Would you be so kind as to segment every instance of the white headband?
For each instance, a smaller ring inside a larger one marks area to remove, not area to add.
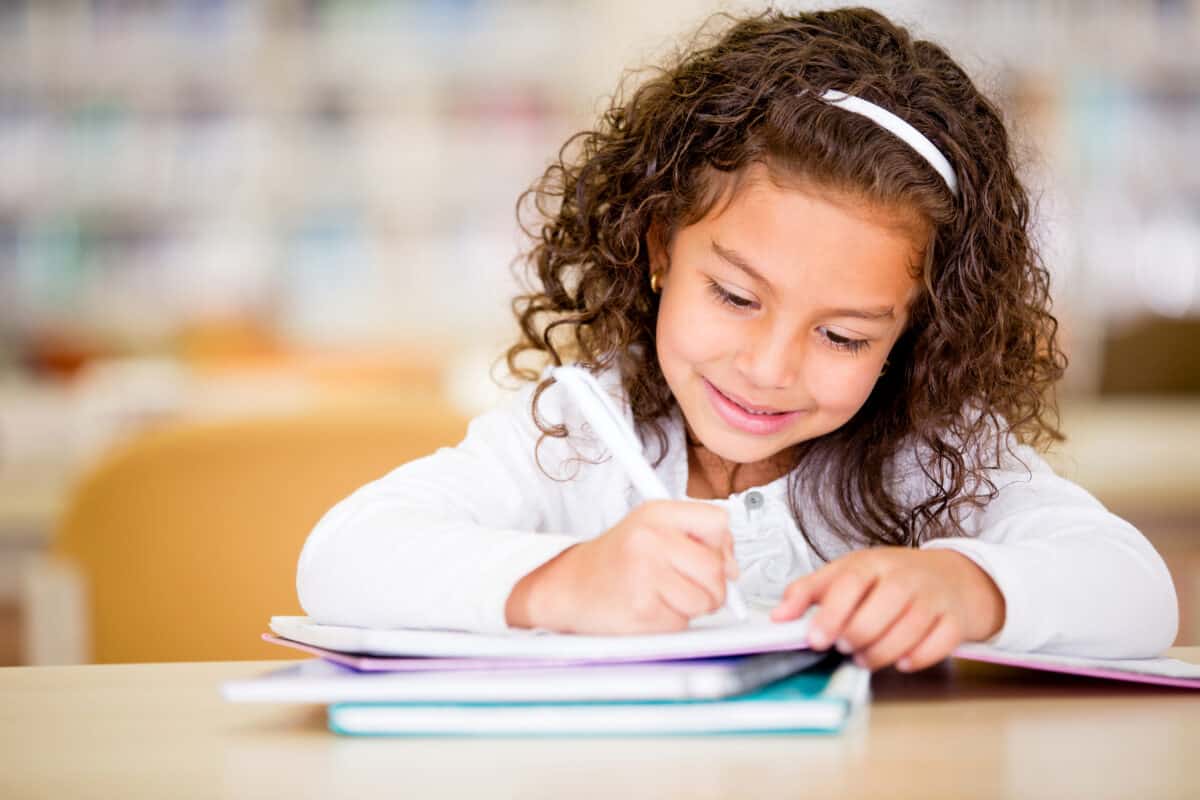
[[[828,90],[821,96],[822,100],[843,109],[866,117],[897,136],[925,159],[941,176],[953,194],[958,196],[958,184],[956,175],[950,163],[931,141],[910,124],[886,109],[858,97],[834,90]]]

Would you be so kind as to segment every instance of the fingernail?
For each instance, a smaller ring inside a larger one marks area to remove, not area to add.
[[[808,642],[810,648],[818,650],[823,650],[827,648],[829,644],[829,638],[819,629],[814,628],[809,631]]]
[[[867,661],[865,657],[861,654],[854,657],[854,663],[858,666],[862,668],[867,668]]]
[[[906,672],[911,671],[911,661],[907,658],[903,658],[897,662],[896,667],[899,671]]]
[[[843,654],[848,654],[851,652],[852,648],[848,641],[843,638],[839,638],[836,643],[836,647],[839,652]]]

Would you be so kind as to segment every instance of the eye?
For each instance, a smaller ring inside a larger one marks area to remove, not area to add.
[[[724,304],[740,310],[745,310],[754,308],[758,305],[752,300],[730,292],[714,281],[709,280],[708,284],[711,292],[718,301]]]
[[[839,350],[853,353],[858,352],[867,347],[869,343],[868,340],[860,339],[855,339],[838,334],[826,328],[819,328],[820,332],[829,345]]]

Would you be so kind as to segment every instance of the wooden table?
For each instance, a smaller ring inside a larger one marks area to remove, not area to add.
[[[327,732],[322,707],[228,704],[218,696],[219,682],[279,667],[282,662],[229,662],[0,669],[0,798],[237,797],[296,798],[433,797],[611,798],[828,797],[990,797],[1117,798],[1200,797],[1200,693],[1053,675],[958,661],[913,676],[887,671],[875,675],[873,704],[842,736],[745,736],[674,738],[482,739],[352,739]],[[1200,646],[1171,650],[1171,656],[1200,664]]]

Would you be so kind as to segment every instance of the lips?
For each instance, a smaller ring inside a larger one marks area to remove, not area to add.
[[[768,435],[777,433],[792,423],[803,412],[797,411],[783,411],[769,407],[747,403],[739,398],[726,394],[705,379],[703,383],[710,403],[718,417],[729,426],[741,432],[756,435]]]
[[[785,410],[764,406],[754,404],[747,402],[737,395],[717,389],[723,396],[749,412],[758,415],[776,415],[786,413],[790,413]]]

